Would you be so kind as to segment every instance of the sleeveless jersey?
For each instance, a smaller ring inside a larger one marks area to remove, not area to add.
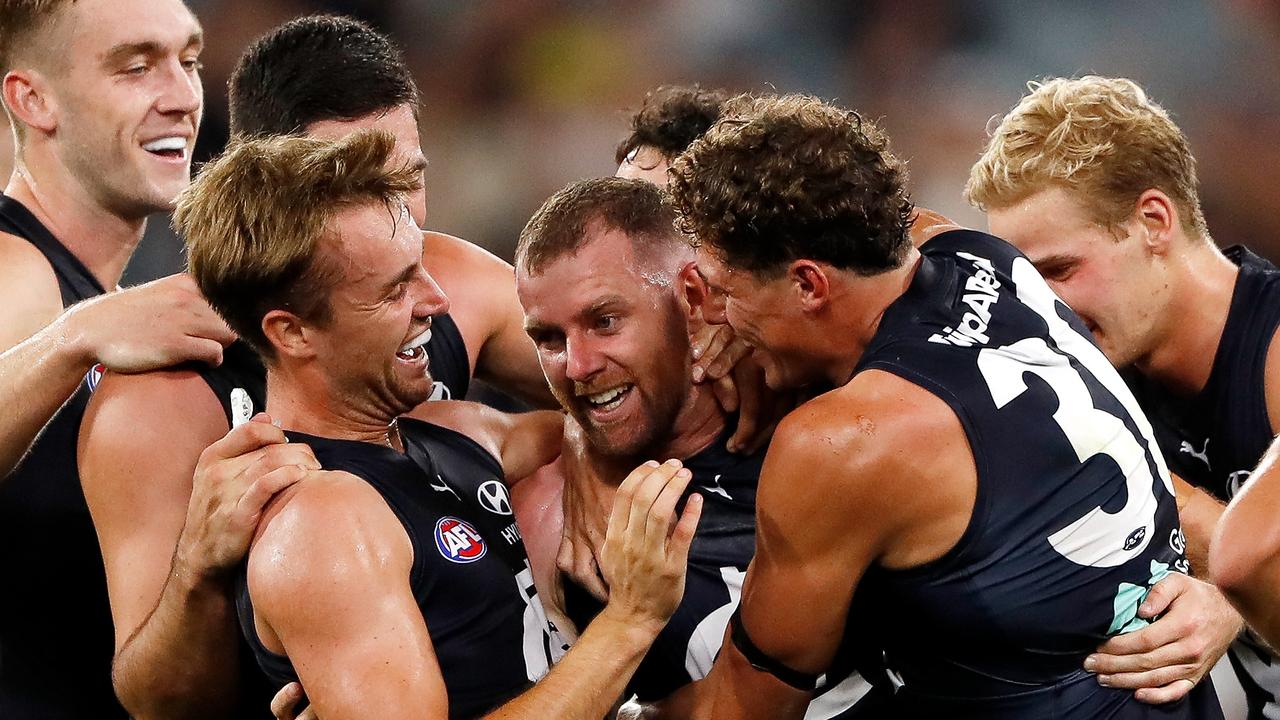
[[[448,694],[450,718],[472,718],[482,715],[532,685],[566,649],[558,633],[547,620],[534,586],[521,535],[515,524],[499,461],[469,438],[444,428],[404,418],[398,421],[406,452],[363,442],[328,439],[290,432],[290,440],[309,444],[324,469],[346,471],[366,481],[379,492],[404,527],[413,547],[413,564],[408,580],[427,625]],[[289,659],[264,648],[254,627],[252,606],[242,565],[236,594],[242,629],[262,667],[278,687],[298,677]]]
[[[730,617],[738,606],[746,571],[755,551],[755,495],[766,450],[747,456],[730,453],[725,447],[737,420],[730,417],[721,436],[707,448],[683,462],[693,475],[680,507],[691,492],[698,492],[704,500],[703,511],[689,554],[685,591],[681,603],[639,666],[627,688],[641,703],[662,700],[683,686],[706,677],[718,655]],[[870,709],[887,696],[888,690],[878,694],[853,668],[845,666],[828,673],[834,680],[821,687],[806,716],[810,720],[861,718],[874,716]],[[578,584],[564,578],[564,598],[567,616],[582,630],[604,606]]]
[[[1208,381],[1201,392],[1191,397],[1177,397],[1162,390],[1158,384],[1132,372],[1126,376],[1155,427],[1157,438],[1172,470],[1192,484],[1207,490],[1221,501],[1230,501],[1247,479],[1276,434],[1268,418],[1265,389],[1265,365],[1269,346],[1280,324],[1280,269],[1239,245],[1223,251],[1240,268],[1223,331]],[[1244,688],[1252,719],[1280,717],[1280,661],[1247,632],[1228,652]]]
[[[0,716],[8,720],[82,718],[123,718],[127,716],[116,700],[111,683],[113,632],[101,553],[80,483],[77,466],[77,441],[83,413],[99,374],[93,370],[45,428],[18,469],[0,484],[0,566],[4,574],[4,591],[0,593]],[[20,202],[0,194],[0,230],[29,241],[47,258],[55,274],[64,308],[105,292],[88,270]]]
[[[1185,572],[1186,562],[1171,481],[1149,425],[1138,404],[1077,317],[1060,302],[1024,256],[998,238],[968,230],[941,234],[923,246],[921,263],[907,291],[886,310],[877,332],[857,366],[857,372],[875,369],[894,374],[946,401],[962,424],[977,468],[976,500],[969,525],[956,545],[936,561],[900,572],[873,565],[861,584],[876,599],[886,661],[905,684],[895,699],[896,717],[1095,719],[1101,718],[1222,717],[1212,686],[1205,681],[1179,703],[1155,707],[1138,702],[1131,691],[1104,688],[1082,668],[1085,657],[1108,638],[1147,625],[1135,613],[1151,586],[1171,572]]]

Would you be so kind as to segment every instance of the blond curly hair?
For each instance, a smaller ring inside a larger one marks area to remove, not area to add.
[[[1129,79],[1087,76],[1073,79],[1060,78],[1028,83],[1029,93],[999,122],[978,162],[973,167],[964,191],[967,201],[983,211],[1006,208],[1035,193],[1053,187],[1064,187],[1078,196],[1099,223],[1113,228],[1131,214],[1138,197],[1147,189],[1158,189],[1174,200],[1184,231],[1195,237],[1207,237],[1207,229],[1200,205],[1195,161],[1186,138],[1163,107],[1150,100],[1141,87]]]

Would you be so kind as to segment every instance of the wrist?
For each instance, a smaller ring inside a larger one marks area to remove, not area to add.
[[[85,328],[81,306],[77,306],[60,315],[50,326],[52,341],[65,350],[60,355],[69,362],[86,370],[98,361],[98,352]]]
[[[590,627],[599,627],[602,632],[606,632],[615,637],[621,648],[631,649],[642,654],[646,652],[666,625],[666,621],[657,619],[652,616],[622,609],[614,602],[610,602],[592,622]]]
[[[229,569],[214,566],[202,559],[207,557],[207,553],[194,551],[180,540],[172,562],[171,575],[184,591],[194,594],[209,590],[219,591],[226,586],[230,578]]]

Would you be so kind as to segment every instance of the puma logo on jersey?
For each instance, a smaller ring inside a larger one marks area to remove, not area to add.
[[[440,381],[434,381],[431,393],[428,399],[430,401],[450,400],[452,397],[449,387],[444,383]]]
[[[474,562],[484,557],[487,552],[487,545],[475,528],[468,523],[455,517],[446,516],[437,521],[434,534],[437,548],[444,557],[452,562],[463,564]]]
[[[999,300],[997,291],[1000,285],[990,261],[965,252],[957,252],[958,256],[972,261],[976,268],[975,274],[967,279],[965,285],[965,292],[960,301],[969,307],[955,328],[945,326],[942,333],[936,333],[929,338],[930,342],[966,347],[976,344],[985,345],[989,343],[987,331],[992,316],[991,309]]]
[[[1185,440],[1181,441],[1179,451],[1199,460],[1205,464],[1206,468],[1211,469],[1210,461],[1207,456],[1207,448],[1210,439],[1206,438],[1203,446],[1201,450],[1197,452],[1192,444]]]
[[[460,501],[461,499],[455,490],[446,483],[441,476],[437,474],[435,482],[428,482],[430,488],[438,492],[446,492],[451,494]]]
[[[703,485],[703,489],[708,492],[720,495],[729,500],[733,500],[730,494],[721,486],[720,482],[722,475],[720,474],[716,474],[713,479],[713,484]]]

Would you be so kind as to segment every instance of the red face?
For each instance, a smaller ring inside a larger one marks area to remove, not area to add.
[[[325,239],[326,260],[335,264],[340,276],[329,297],[331,321],[311,329],[318,362],[349,408],[366,417],[389,421],[430,398],[432,385],[425,345],[430,336],[431,317],[448,311],[448,300],[422,264],[422,234],[404,206],[390,209],[377,203],[344,209],[336,214],[330,226],[337,239]]]
[[[1080,316],[1114,366],[1125,367],[1151,352],[1157,342],[1160,309],[1168,300],[1169,288],[1159,264],[1141,241],[1142,225],[1131,220],[1112,230],[1095,221],[1076,197],[1064,189],[1054,188],[1038,192],[1011,207],[987,212],[991,233],[1013,244],[1026,255],[1060,298]]]
[[[630,240],[619,231],[588,231],[595,233],[577,254],[558,258],[537,275],[517,273],[517,289],[526,314],[526,330],[535,343],[545,375],[559,402],[583,428],[592,447],[603,454],[628,457],[641,455],[667,441],[691,393],[689,329],[678,298],[677,268],[655,269],[636,259]]]

